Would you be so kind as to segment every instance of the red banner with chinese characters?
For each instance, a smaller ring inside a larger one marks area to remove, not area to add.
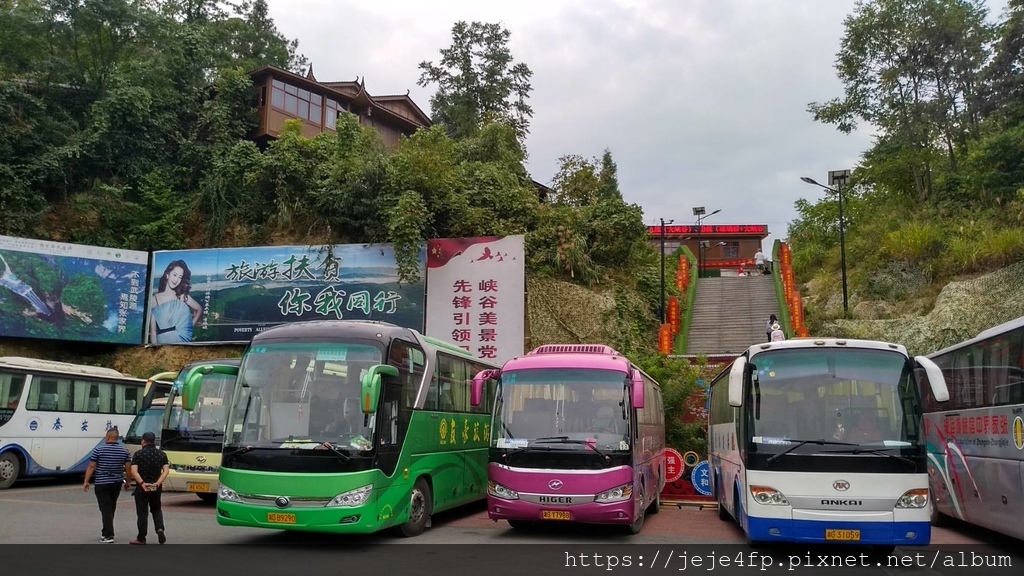
[[[669,298],[668,305],[668,320],[671,327],[671,332],[673,336],[678,334],[680,329],[680,309],[678,297],[673,296]]]
[[[664,355],[671,354],[673,349],[672,342],[671,324],[662,324],[659,333],[659,352]]]

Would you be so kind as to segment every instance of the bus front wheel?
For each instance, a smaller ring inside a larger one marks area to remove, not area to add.
[[[644,524],[646,508],[648,506],[642,490],[640,494],[641,502],[638,508],[637,515],[633,523],[626,527],[626,531],[628,534],[635,535],[640,533]]]
[[[0,456],[0,489],[6,489],[11,487],[17,479],[20,473],[21,466],[17,455],[13,452],[6,452]]]
[[[410,496],[410,512],[408,521],[400,526],[401,534],[406,537],[413,537],[419,535],[426,527],[432,512],[432,493],[429,485],[423,477],[417,479]]]
[[[215,503],[217,499],[217,493],[197,493],[198,498],[204,502],[210,504]]]

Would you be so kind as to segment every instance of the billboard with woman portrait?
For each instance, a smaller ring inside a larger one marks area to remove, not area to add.
[[[258,332],[283,323],[311,320],[344,319],[380,320],[419,330],[423,330],[425,247],[421,252],[421,279],[415,283],[399,283],[393,244],[353,244],[317,246],[282,246],[165,251],[153,252],[145,334],[147,343],[153,345],[181,344],[246,343]]]

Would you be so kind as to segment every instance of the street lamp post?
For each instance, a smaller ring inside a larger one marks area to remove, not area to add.
[[[715,210],[709,214],[706,215],[705,206],[693,207],[693,215],[697,216],[697,228],[698,250],[698,278],[703,277],[703,245],[701,241],[701,236],[702,232],[701,227],[704,219],[720,212],[720,208]]]
[[[836,188],[832,188],[819,183],[808,177],[800,177],[803,182],[820,187],[837,195],[838,203],[839,232],[840,238],[841,262],[842,289],[843,301],[843,314],[845,318],[848,314],[848,298],[847,275],[845,248],[845,240],[842,186],[849,177],[851,171],[847,170],[829,172],[830,183],[836,186]]]
[[[660,240],[661,262],[661,275],[660,286],[661,290],[660,307],[660,313],[661,323],[664,324],[666,320],[666,311],[665,296],[666,292],[665,283],[665,228],[666,224],[672,224],[675,220],[667,220],[660,218]]]

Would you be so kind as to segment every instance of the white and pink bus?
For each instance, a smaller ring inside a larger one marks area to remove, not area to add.
[[[470,402],[476,406],[483,396],[485,382],[498,383],[489,433],[488,494],[488,515],[493,521],[507,520],[513,528],[523,528],[539,522],[568,522],[621,525],[632,535],[641,531],[646,512],[657,513],[665,476],[665,427],[660,385],[613,348],[601,345],[546,345],[507,362],[501,369],[482,371],[473,380]]]

